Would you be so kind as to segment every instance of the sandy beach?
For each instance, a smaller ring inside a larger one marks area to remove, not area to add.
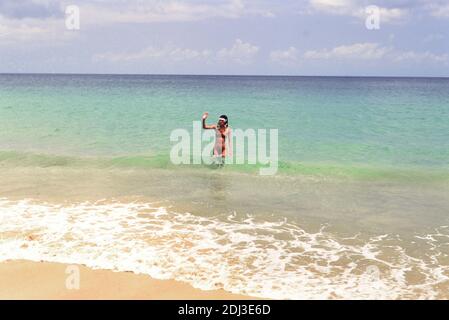
[[[252,298],[240,295],[235,295],[222,290],[212,291],[202,291],[187,284],[171,280],[157,280],[145,275],[139,275],[131,273],[117,272],[106,270],[93,270],[83,266],[79,266],[80,284],[78,289],[67,289],[66,281],[70,274],[66,273],[68,265],[53,263],[22,261],[8,261],[0,264],[0,299],[41,299],[48,300],[59,299],[63,300],[80,299],[94,300],[98,299],[127,300],[131,299],[144,300],[179,300],[183,299],[196,300],[243,300]]]

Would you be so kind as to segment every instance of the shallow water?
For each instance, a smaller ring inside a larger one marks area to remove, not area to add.
[[[235,177],[241,173],[229,175],[163,170],[65,169],[57,168],[27,168],[3,170],[1,178],[6,183],[1,187],[0,259],[26,259],[86,264],[91,267],[145,273],[157,278],[170,278],[186,281],[204,290],[220,288],[233,292],[271,298],[447,298],[447,278],[449,274],[449,230],[447,189],[437,189],[424,185],[412,187],[408,185],[341,181],[320,181],[316,179],[283,177],[268,179],[255,176]]]

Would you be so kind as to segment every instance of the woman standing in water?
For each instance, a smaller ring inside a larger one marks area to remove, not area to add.
[[[206,120],[209,114],[205,112],[202,117],[202,121],[203,129],[211,129],[215,130],[216,134],[216,140],[214,148],[214,156],[216,159],[219,166],[220,167],[224,166],[226,156],[232,156],[232,144],[231,129],[228,124],[228,117],[225,115],[220,115],[217,125],[209,125],[211,126],[206,125]],[[229,149],[227,149],[226,145],[227,141],[229,144]]]

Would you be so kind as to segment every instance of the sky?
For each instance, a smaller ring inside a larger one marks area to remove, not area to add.
[[[422,76],[449,77],[449,0],[207,0],[0,0],[0,73],[66,73],[177,74],[280,75],[354,76]]]

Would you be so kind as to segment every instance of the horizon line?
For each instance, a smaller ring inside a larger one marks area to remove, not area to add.
[[[155,74],[147,73],[83,73],[61,72],[0,72],[0,75],[81,75],[79,76],[86,75],[99,76],[103,75],[106,76],[183,76],[214,77],[212,76],[221,77],[299,77],[310,78],[317,77],[340,78],[425,78],[448,79],[449,76],[416,76],[408,75],[410,76],[402,75],[404,76],[384,75],[295,75],[273,74],[191,74],[161,73],[153,73]]]

